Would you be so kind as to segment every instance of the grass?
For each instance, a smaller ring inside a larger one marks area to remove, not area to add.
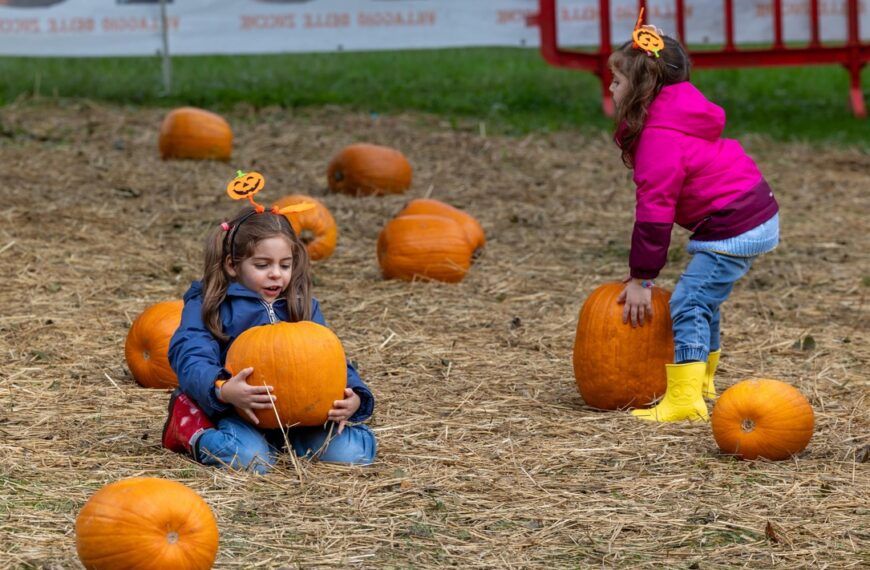
[[[573,129],[609,130],[612,124],[600,111],[600,84],[593,74],[549,67],[534,49],[504,48],[473,48],[423,51],[180,57],[174,58],[172,95],[162,95],[161,62],[156,58],[0,58],[0,104],[31,96],[93,99],[125,104],[167,106],[186,104],[221,110],[243,102],[258,106],[277,105],[294,108],[335,104],[373,113],[392,113],[409,110],[438,114],[457,124],[467,121],[485,122],[490,132],[519,133]],[[853,119],[848,104],[848,76],[844,69],[832,66],[796,68],[717,70],[697,70],[693,79],[708,96],[727,109],[729,121],[727,134],[764,133],[778,140],[870,145],[867,122]],[[865,97],[870,90],[870,73],[862,74]]]

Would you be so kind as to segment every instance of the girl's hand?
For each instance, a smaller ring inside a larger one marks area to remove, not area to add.
[[[617,302],[624,305],[622,320],[626,324],[630,318],[632,327],[643,326],[645,318],[651,318],[653,314],[651,299],[652,294],[650,288],[644,288],[639,281],[635,279],[631,279],[627,284],[618,298]]]
[[[337,434],[341,434],[349,418],[357,411],[361,404],[360,397],[350,388],[346,388],[344,392],[345,399],[333,401],[333,407],[328,413],[328,419],[339,423],[338,427]]]
[[[259,409],[271,409],[276,396],[270,393],[274,391],[274,386],[252,386],[247,383],[247,378],[253,373],[253,368],[249,367],[242,370],[223,384],[220,390],[220,396],[222,400],[236,407],[240,412],[244,414],[256,425],[260,422],[252,410]]]

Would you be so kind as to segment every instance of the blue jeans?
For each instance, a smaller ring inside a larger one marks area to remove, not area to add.
[[[720,306],[729,296],[735,282],[747,273],[755,257],[737,257],[709,251],[698,251],[694,255],[678,282],[670,300],[670,308],[673,324],[675,351],[674,363],[680,363],[690,361],[707,361],[709,352],[720,349]]]
[[[236,415],[229,415],[218,420],[216,428],[205,430],[194,443],[194,458],[202,464],[223,466],[238,469],[245,469],[264,474],[275,464],[279,450],[286,446],[280,430],[261,430]],[[329,421],[326,428],[319,426],[290,428],[287,437],[297,456],[304,458],[317,457],[320,461],[360,465],[372,464],[378,447],[374,433],[364,424],[346,426],[340,435],[334,435],[338,426]],[[321,450],[329,435],[329,425],[332,425],[332,436],[325,448]]]

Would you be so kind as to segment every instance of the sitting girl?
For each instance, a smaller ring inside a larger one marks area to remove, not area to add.
[[[217,227],[207,239],[203,280],[193,283],[184,296],[185,303],[181,323],[170,342],[169,361],[179,380],[179,389],[172,394],[162,440],[163,447],[179,453],[188,453],[199,463],[266,472],[274,463],[284,440],[281,430],[260,430],[253,410],[272,408],[272,386],[250,386],[246,380],[253,370],[249,367],[232,376],[223,366],[229,346],[246,329],[283,320],[293,322],[307,319],[326,326],[317,300],[312,297],[308,255],[305,247],[282,214],[259,207],[242,209],[232,220]],[[366,425],[347,424],[367,420],[373,412],[375,398],[349,362],[344,399],[335,401],[324,426],[290,428],[287,434],[294,451],[300,457],[316,456],[322,461],[364,465],[372,463],[376,453],[376,438]]]

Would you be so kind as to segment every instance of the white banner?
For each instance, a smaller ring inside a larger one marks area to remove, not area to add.
[[[468,46],[538,46],[538,29],[527,25],[526,16],[537,12],[538,0],[167,0],[169,53],[181,55],[351,51],[436,48]],[[0,0],[0,55],[57,56],[114,56],[153,55],[162,49],[160,0]],[[560,0],[559,5],[559,43],[565,46],[597,45],[599,37],[598,0]],[[772,0],[735,0],[735,31],[737,43],[773,41]],[[723,0],[686,1],[686,29],[689,43],[722,43],[724,23]],[[846,0],[820,0],[822,40],[846,39]],[[786,41],[806,41],[809,37],[809,0],[784,0]],[[637,0],[611,0],[614,42],[629,38],[636,16]],[[674,34],[674,0],[648,1],[648,21]],[[870,12],[867,0],[860,0],[862,38],[870,38]]]

